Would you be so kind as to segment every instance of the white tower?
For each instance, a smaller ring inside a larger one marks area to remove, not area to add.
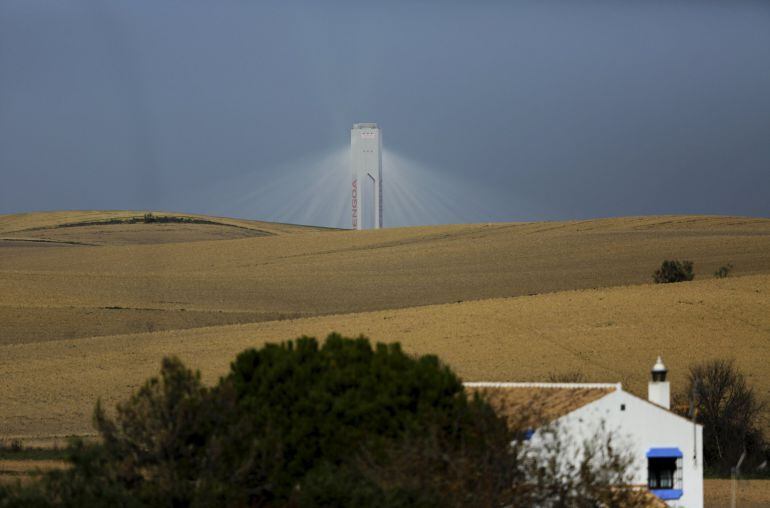
[[[376,123],[356,123],[351,130],[352,206],[352,227],[359,230],[371,227],[377,229],[382,228],[382,181],[381,132]]]
[[[663,363],[661,357],[658,356],[657,361],[651,370],[652,379],[649,383],[648,388],[648,400],[653,403],[670,410],[670,384],[666,379],[667,369]]]

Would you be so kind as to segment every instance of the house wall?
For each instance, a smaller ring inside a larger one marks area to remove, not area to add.
[[[620,442],[625,445],[634,458],[635,484],[646,485],[648,481],[647,462],[647,453],[650,448],[666,448],[675,447],[682,451],[683,480],[682,485],[683,494],[680,499],[667,501],[669,506],[699,508],[703,507],[702,425],[695,425],[690,421],[646,401],[621,390],[617,390],[564,416],[555,422],[559,428],[571,435],[572,443],[577,446],[595,436],[603,421],[607,431],[620,438]],[[625,410],[620,409],[625,404]]]

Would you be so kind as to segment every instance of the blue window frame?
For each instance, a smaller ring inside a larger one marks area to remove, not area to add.
[[[676,500],[681,498],[683,494],[683,489],[651,489],[652,492],[658,497],[663,500]]]
[[[682,458],[683,454],[679,448],[673,447],[666,448],[651,448],[647,453],[647,458],[671,457],[678,458]]]
[[[664,500],[673,500],[681,498],[683,494],[683,488],[682,481],[683,475],[682,452],[677,448],[651,448],[646,454],[648,461],[648,487],[655,495]]]

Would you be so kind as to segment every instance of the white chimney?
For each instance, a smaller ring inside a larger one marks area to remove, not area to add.
[[[648,388],[648,400],[653,403],[670,410],[670,385],[668,381],[666,381],[667,369],[663,363],[661,357],[659,356],[651,371],[652,375],[652,379],[649,383]]]

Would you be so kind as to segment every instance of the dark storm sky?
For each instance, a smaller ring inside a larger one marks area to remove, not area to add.
[[[381,125],[385,145],[403,164],[400,185],[409,191],[433,213],[393,216],[391,223],[464,222],[680,213],[770,216],[770,1],[453,1],[305,2],[154,0],[0,0],[0,214],[49,209],[160,209],[337,224],[336,213],[302,215],[303,202],[314,182],[314,161],[345,151],[352,122],[373,121]],[[344,209],[347,181],[340,181],[341,193],[319,190],[314,208]]]

